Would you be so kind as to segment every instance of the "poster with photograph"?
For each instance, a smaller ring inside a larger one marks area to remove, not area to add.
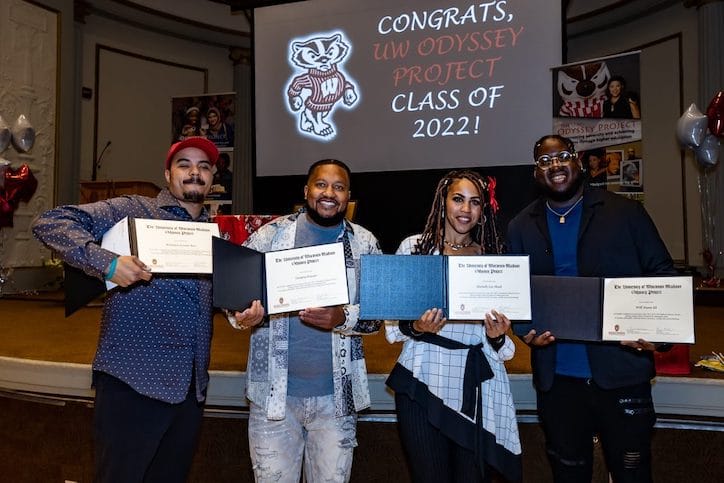
[[[553,81],[553,106],[554,132],[573,140],[579,151],[637,141],[641,140],[640,61],[639,52],[635,52],[565,65],[552,69]]]
[[[554,133],[570,138],[575,145],[590,186],[615,192],[643,202],[642,114],[640,92],[640,52],[634,52],[569,64],[552,69],[553,78],[552,111]]]
[[[641,141],[612,146],[595,148],[579,151],[579,156],[590,187],[605,189],[621,194],[640,193],[636,197],[639,201],[643,200],[644,183],[643,178],[643,160],[641,156]]]
[[[172,141],[179,141],[191,136],[203,136],[215,143],[220,148],[234,148],[234,133],[235,93],[223,93],[172,98]]]
[[[214,167],[212,185],[209,193],[206,199],[215,200],[225,200],[231,202],[233,185],[233,150],[226,148],[220,148],[220,152],[219,157]]]

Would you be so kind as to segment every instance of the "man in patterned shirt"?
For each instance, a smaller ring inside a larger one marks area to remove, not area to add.
[[[326,158],[310,166],[304,191],[306,206],[296,213],[278,218],[252,234],[244,245],[262,252],[338,242],[344,245],[350,305],[321,308],[306,308],[299,312],[274,315],[264,324],[236,324],[237,329],[253,327],[247,369],[247,396],[250,401],[249,436],[250,450],[256,481],[299,482],[303,460],[306,481],[344,482],[350,479],[353,450],[356,445],[356,412],[371,405],[361,335],[377,332],[382,321],[359,321],[358,288],[360,254],[381,253],[376,237],[364,228],[344,219],[350,194],[350,169],[340,161]]]
[[[134,256],[120,256],[101,247],[98,242],[106,231],[125,217],[205,222],[210,217],[202,204],[212,182],[212,168],[219,154],[213,143],[201,137],[191,137],[172,145],[165,160],[165,176],[168,186],[154,198],[130,195],[77,206],[61,206],[42,214],[33,226],[34,235],[67,263],[98,279],[110,280],[121,287],[107,294],[102,315],[99,341],[93,365],[93,383],[96,389],[94,419],[96,482],[135,482],[150,481],[185,482],[191,465],[200,427],[208,380],[208,368],[212,323],[211,281],[208,277],[195,276],[177,277],[152,276],[145,263]],[[263,311],[258,301],[238,317],[245,323],[261,320]]]

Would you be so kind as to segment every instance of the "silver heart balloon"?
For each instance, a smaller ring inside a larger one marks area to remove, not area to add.
[[[0,153],[4,152],[7,148],[11,142],[12,134],[8,126],[2,117],[0,115]]]
[[[716,166],[718,162],[720,153],[720,145],[719,140],[714,134],[707,134],[702,142],[695,150],[696,158],[701,165],[706,168],[710,168]]]
[[[676,131],[677,139],[682,146],[694,149],[701,144],[705,137],[708,121],[707,116],[700,111],[693,102],[688,109],[684,112],[677,122]]]
[[[24,114],[20,114],[12,129],[12,140],[13,144],[18,151],[26,153],[33,147],[35,140],[35,130]]]

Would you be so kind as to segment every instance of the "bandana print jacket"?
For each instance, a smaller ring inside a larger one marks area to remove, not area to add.
[[[358,296],[360,255],[381,253],[377,239],[367,230],[360,226],[345,220],[344,227],[338,239],[344,246],[350,304],[343,307],[346,317],[344,323],[331,331],[332,343],[334,394],[337,417],[347,416],[370,406],[370,398],[361,335],[376,333],[383,322],[359,320]],[[247,399],[264,408],[270,420],[284,420],[287,390],[289,322],[288,313],[269,316],[269,321],[253,329],[247,367]],[[262,227],[243,244],[257,251],[264,252],[294,248],[297,218],[304,212],[299,212],[279,218]]]

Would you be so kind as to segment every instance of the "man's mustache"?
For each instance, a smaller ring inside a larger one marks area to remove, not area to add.
[[[183,184],[195,184],[201,186],[205,186],[206,184],[204,180],[199,177],[196,176],[192,176],[192,177],[183,181]]]

